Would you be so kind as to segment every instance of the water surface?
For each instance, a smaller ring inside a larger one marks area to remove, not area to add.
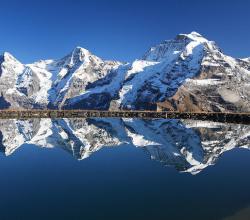
[[[248,216],[250,204],[250,178],[249,174],[250,164],[250,126],[209,122],[159,119],[153,120],[131,119],[99,118],[91,119],[62,119],[0,120],[0,173],[2,177],[0,184],[1,206],[0,219],[243,219]]]

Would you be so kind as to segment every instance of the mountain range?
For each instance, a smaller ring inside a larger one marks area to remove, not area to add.
[[[70,53],[61,59],[53,60],[42,60],[29,64],[23,64],[7,51],[0,56],[0,108],[19,108],[28,109],[32,108],[89,109],[115,110],[120,109],[136,109],[155,110],[157,104],[169,110],[188,111],[230,111],[235,112],[239,111],[250,112],[250,58],[240,59],[231,57],[224,54],[215,42],[208,40],[196,32],[188,34],[179,34],[174,39],[165,41],[151,48],[140,58],[130,63],[126,63],[115,61],[105,61],[84,48],[77,47]]]

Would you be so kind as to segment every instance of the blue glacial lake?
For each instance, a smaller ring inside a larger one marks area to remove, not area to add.
[[[249,219],[250,213],[250,126],[245,125],[185,120],[174,120],[158,119],[154,120],[97,118],[95,119],[60,119],[0,120],[0,216],[0,220],[25,219],[141,219],[228,219]]]

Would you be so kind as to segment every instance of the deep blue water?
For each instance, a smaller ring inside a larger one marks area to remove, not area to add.
[[[82,160],[77,160],[66,151],[58,147],[49,149],[38,147],[32,144],[24,144],[13,153],[6,157],[4,153],[0,153],[0,220],[25,219],[172,219],[223,219],[238,213],[250,206],[250,153],[249,149],[235,148],[222,154],[214,166],[208,166],[199,173],[195,175],[185,172],[180,172],[173,166],[165,166],[157,160],[151,160],[147,150],[128,144],[123,144],[118,147],[103,147],[87,158]]]

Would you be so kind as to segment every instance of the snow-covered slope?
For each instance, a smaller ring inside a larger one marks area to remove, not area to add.
[[[194,174],[198,173],[210,165],[215,164],[216,160],[225,152],[233,149],[237,147],[250,148],[249,142],[250,138],[250,127],[245,125],[227,124],[199,121],[188,121],[156,119],[155,120],[102,118],[88,119],[67,119],[53,120],[49,119],[19,120],[0,120],[0,151],[4,152],[7,156],[11,154],[25,143],[28,144],[33,144],[39,147],[50,148],[57,147],[61,148],[79,160],[87,158],[92,154],[105,147],[116,147],[126,144],[144,150],[149,154],[151,159],[159,162],[166,166],[174,166],[178,171],[187,172]]]
[[[43,60],[30,64],[22,64],[7,52],[0,57],[0,108],[14,108],[18,107],[27,108],[73,108],[96,109],[155,109],[157,102],[166,109],[216,111],[250,111],[250,59],[236,59],[223,54],[219,47],[212,41],[206,39],[195,31],[188,34],[179,34],[172,40],[167,40],[151,48],[140,58],[131,63],[122,63],[115,61],[105,61],[83,48],[77,47],[69,54],[61,59],[55,60]]]
[[[142,58],[142,60],[138,60],[133,63],[130,71],[126,75],[126,79],[121,90],[119,91],[120,97],[119,101],[123,108],[141,109],[147,108],[148,103],[155,103],[173,95],[177,89],[186,79],[194,77],[199,71],[201,61],[204,55],[205,45],[209,42],[193,31],[191,34],[185,35],[179,35],[173,40],[164,41],[161,44],[151,48]]]
[[[11,55],[9,53],[5,53],[1,56],[0,61],[1,66],[0,71],[0,91],[2,99],[7,103],[8,102],[14,108],[18,107],[29,108],[60,107],[64,105],[65,100],[77,96],[81,94],[89,87],[91,83],[96,83],[112,71],[114,72],[121,63],[114,61],[104,61],[98,57],[93,55],[87,50],[83,48],[76,47],[70,54],[59,60],[43,60],[30,64],[23,65]]]

